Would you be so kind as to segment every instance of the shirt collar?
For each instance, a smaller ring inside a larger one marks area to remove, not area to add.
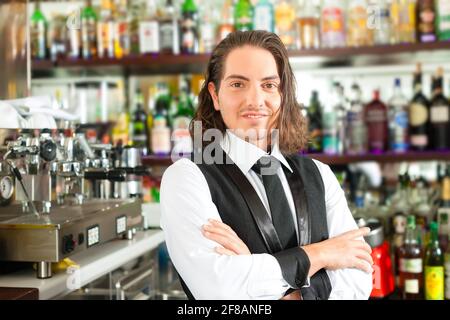
[[[228,130],[227,130],[223,140],[222,140],[220,144],[222,148],[227,154],[230,158],[239,168],[244,174],[247,174],[251,168],[261,157],[269,155],[268,153],[253,144],[246,141],[242,139]],[[273,147],[270,155],[274,157],[278,160],[287,168],[292,172],[293,172],[287,161],[279,149],[278,143],[275,143]]]

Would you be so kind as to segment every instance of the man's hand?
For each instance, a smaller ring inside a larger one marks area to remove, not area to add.
[[[221,247],[220,246],[215,248],[216,252],[223,255],[236,255],[251,254],[247,246],[246,245],[229,226],[219,221],[212,219],[208,219],[208,224],[203,225],[202,230],[202,234],[207,238],[218,243]]]
[[[365,227],[356,230],[352,230],[327,240],[302,247],[309,257],[311,264],[309,276],[311,276],[322,268],[333,270],[347,268],[356,268],[371,274],[372,270],[373,260],[371,256],[371,247],[360,238],[362,237],[370,232],[369,228]]]

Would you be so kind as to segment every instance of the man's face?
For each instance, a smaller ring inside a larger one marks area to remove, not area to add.
[[[275,59],[270,52],[264,49],[251,46],[243,46],[245,47],[235,49],[230,52],[225,62],[224,69],[224,75],[221,81],[219,90],[217,90],[212,82],[208,84],[208,89],[214,101],[214,108],[220,112],[224,122],[228,129],[240,129],[245,132],[255,128],[257,131],[261,129],[267,130],[272,129],[271,125],[274,123],[279,112],[281,101],[281,95],[279,91],[280,80]],[[267,135],[258,135],[258,139],[265,139]]]

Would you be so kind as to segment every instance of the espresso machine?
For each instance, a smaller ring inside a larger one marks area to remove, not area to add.
[[[23,130],[17,132],[14,138],[1,148],[0,177],[0,261],[37,262],[37,278],[48,278],[52,276],[51,263],[58,262],[76,253],[84,251],[108,241],[121,238],[131,239],[137,230],[142,225],[141,202],[139,197],[130,198],[120,194],[120,184],[136,180],[136,174],[149,174],[144,168],[116,167],[114,155],[115,149],[108,145],[89,145],[82,133],[68,134],[62,131],[36,130]]]

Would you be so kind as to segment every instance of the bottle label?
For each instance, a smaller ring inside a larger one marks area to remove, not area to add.
[[[371,110],[367,112],[367,117],[366,121],[369,122],[373,123],[376,122],[385,122],[386,120],[386,114],[384,111],[380,110]]]
[[[442,106],[432,106],[431,109],[431,115],[430,119],[432,123],[444,123],[449,121],[449,107],[444,105]]]
[[[273,20],[270,8],[269,6],[258,6],[255,8],[254,19],[254,30],[263,30],[272,32]]]
[[[406,293],[417,294],[419,293],[419,281],[416,279],[406,279],[405,282],[405,291]]]
[[[174,29],[172,23],[173,22],[165,22],[160,24],[160,45],[161,49],[168,49],[173,50],[173,43]]]
[[[399,264],[399,270],[403,272],[414,273],[422,273],[423,271],[423,263],[421,258],[418,258],[414,259],[400,259]]]
[[[448,300],[450,300],[450,252],[447,252],[444,257],[445,261],[445,298]]]
[[[444,300],[444,266],[425,266],[425,300]]]
[[[437,2],[439,17],[438,21],[439,25],[439,30],[440,32],[444,32],[450,30],[450,2],[445,0],[439,0],[441,1],[437,1]]]
[[[428,144],[428,136],[423,134],[421,135],[411,135],[410,137],[411,145],[419,147],[426,147]]]
[[[154,21],[148,21],[146,22],[141,22],[139,26],[139,45],[141,54],[150,53],[155,53],[159,51],[159,37],[158,22]]]
[[[426,106],[422,104],[418,103],[412,103],[410,107],[410,114],[409,112],[411,126],[418,126],[422,125],[426,123],[428,119],[428,112]]]
[[[214,25],[210,23],[205,23],[201,25],[201,52],[204,53],[208,53],[213,51],[215,43]]]

